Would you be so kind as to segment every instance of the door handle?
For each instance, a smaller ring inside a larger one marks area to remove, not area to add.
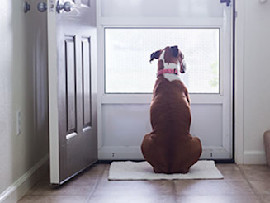
[[[65,2],[64,4],[60,4],[58,0],[56,7],[56,10],[59,14],[61,10],[63,10],[67,12],[71,11],[72,6],[70,2]]]
[[[38,11],[43,12],[45,12],[47,9],[47,3],[45,2],[41,2],[37,4],[37,7]]]

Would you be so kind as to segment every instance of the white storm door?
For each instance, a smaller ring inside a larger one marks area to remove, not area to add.
[[[97,161],[97,145],[96,112],[96,95],[97,91],[96,84],[96,39],[95,12],[96,8],[94,0],[81,1],[75,0],[59,0],[61,1],[48,0],[48,34],[49,68],[49,118],[50,158],[50,180],[51,184],[61,184],[80,172],[93,163]]]
[[[160,0],[136,1],[100,0],[97,7],[98,21],[98,65],[101,69],[98,73],[98,155],[99,159],[143,159],[140,147],[144,135],[152,131],[150,124],[149,109],[154,83],[156,79],[157,66],[156,62],[149,64],[149,57],[151,53],[167,46],[177,45],[184,54],[188,67],[187,73],[180,76],[186,85],[191,97],[191,108],[192,114],[191,135],[199,137],[202,141],[203,152],[201,158],[210,159],[233,160],[233,109],[232,105],[233,92],[232,43],[233,9],[232,2],[227,1],[223,3],[218,0],[172,0],[168,1]]]

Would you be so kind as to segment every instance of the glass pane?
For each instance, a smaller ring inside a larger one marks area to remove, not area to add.
[[[107,28],[105,31],[105,81],[105,89],[106,93],[151,93],[156,79],[157,65],[157,60],[149,64],[150,54],[157,50],[162,49],[168,46],[178,45],[178,47],[184,54],[187,65],[187,72],[179,75],[187,87],[190,93],[219,93],[219,29],[139,29],[127,28],[123,29],[113,28]]]

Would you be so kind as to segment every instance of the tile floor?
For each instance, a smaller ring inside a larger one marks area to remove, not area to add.
[[[59,188],[55,189],[50,188],[48,175],[39,181],[18,203],[77,203],[83,202],[104,203],[138,203],[151,202],[155,203],[162,202],[171,203],[175,202],[184,203],[262,203],[270,202],[270,168],[264,165],[247,165],[225,164],[217,164],[217,166],[224,176],[223,180],[188,180],[166,181],[108,181],[107,178],[110,164],[99,164],[93,166],[83,173],[73,179]]]

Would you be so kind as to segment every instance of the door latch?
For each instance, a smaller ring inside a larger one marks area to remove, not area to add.
[[[220,0],[220,3],[226,3],[226,6],[229,7],[231,2],[231,0]]]
[[[71,11],[72,6],[70,2],[65,2],[64,4],[60,4],[58,0],[56,7],[56,10],[59,14],[61,10],[63,10],[67,12]]]

